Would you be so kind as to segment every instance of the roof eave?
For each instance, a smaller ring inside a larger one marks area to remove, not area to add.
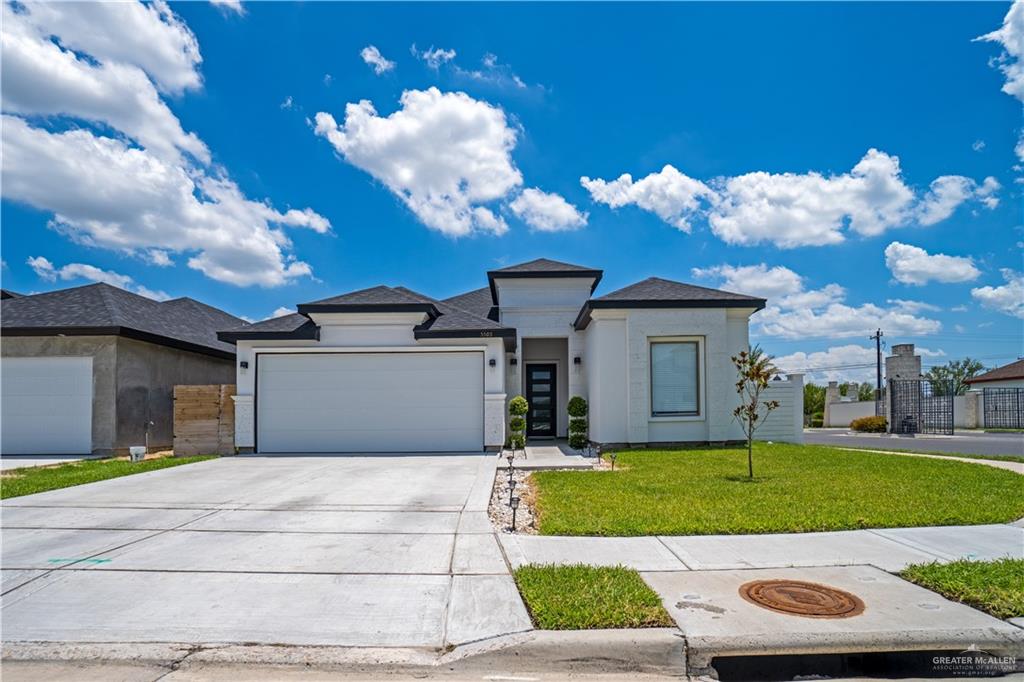
[[[235,360],[235,352],[211,347],[122,326],[88,327],[81,326],[65,327],[58,327],[3,327],[0,331],[0,336],[18,337],[41,336],[119,336],[185,351],[193,352],[218,358]]]
[[[727,308],[747,308],[752,309],[756,312],[765,308],[767,299],[752,298],[748,300],[736,299],[702,300],[591,300],[586,302],[574,322],[574,328],[579,331],[585,329],[589,324],[592,310],[601,309],[704,309]]]
[[[266,331],[222,331],[217,333],[218,339],[225,342],[234,344],[238,341],[253,340],[320,340],[320,327],[310,321],[293,330],[289,331],[280,330]]]
[[[439,314],[436,306],[430,303],[404,303],[382,304],[333,304],[307,303],[297,305],[297,312],[307,316],[312,313],[397,313],[420,312],[425,313],[432,318],[436,318]]]

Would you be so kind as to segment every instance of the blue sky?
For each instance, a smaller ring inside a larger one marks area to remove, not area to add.
[[[1022,224],[1019,143],[1024,78],[1017,69],[1024,11],[1005,3],[879,4],[340,4],[312,3],[185,4],[128,7],[5,5],[3,287],[31,293],[103,279],[154,296],[191,296],[256,321],[301,302],[375,284],[402,284],[440,298],[484,285],[487,269],[542,256],[605,269],[603,293],[652,275],[766,295],[771,306],[754,317],[753,338],[792,369],[827,367],[817,378],[870,378],[868,335],[881,325],[889,343],[913,342],[928,350],[925,365],[971,355],[994,367],[1022,354]],[[67,80],[45,77],[63,63]],[[1004,26],[990,41],[972,40]]]

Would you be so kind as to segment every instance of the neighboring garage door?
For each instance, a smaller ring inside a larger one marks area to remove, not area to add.
[[[257,451],[263,453],[402,452],[442,452],[479,451],[483,449],[483,361],[481,352],[397,352],[389,353],[347,353],[259,354],[257,366]]]
[[[92,411],[93,389],[91,357],[4,357],[0,362],[0,448],[3,454],[89,454],[92,449]]]

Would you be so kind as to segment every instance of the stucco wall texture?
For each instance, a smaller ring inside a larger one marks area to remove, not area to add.
[[[0,354],[4,357],[89,356],[93,358],[92,448],[95,455],[121,454],[131,445],[145,445],[147,424],[149,428],[149,444],[151,448],[170,448],[173,440],[173,387],[177,384],[200,384],[233,383],[235,376],[234,361],[114,336],[68,336],[64,337],[5,337],[0,345]]]

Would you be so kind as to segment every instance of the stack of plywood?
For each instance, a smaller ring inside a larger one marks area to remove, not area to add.
[[[234,454],[234,406],[231,396],[235,393],[236,385],[180,385],[174,387],[174,431],[173,448],[176,455],[183,456],[205,454]]]

